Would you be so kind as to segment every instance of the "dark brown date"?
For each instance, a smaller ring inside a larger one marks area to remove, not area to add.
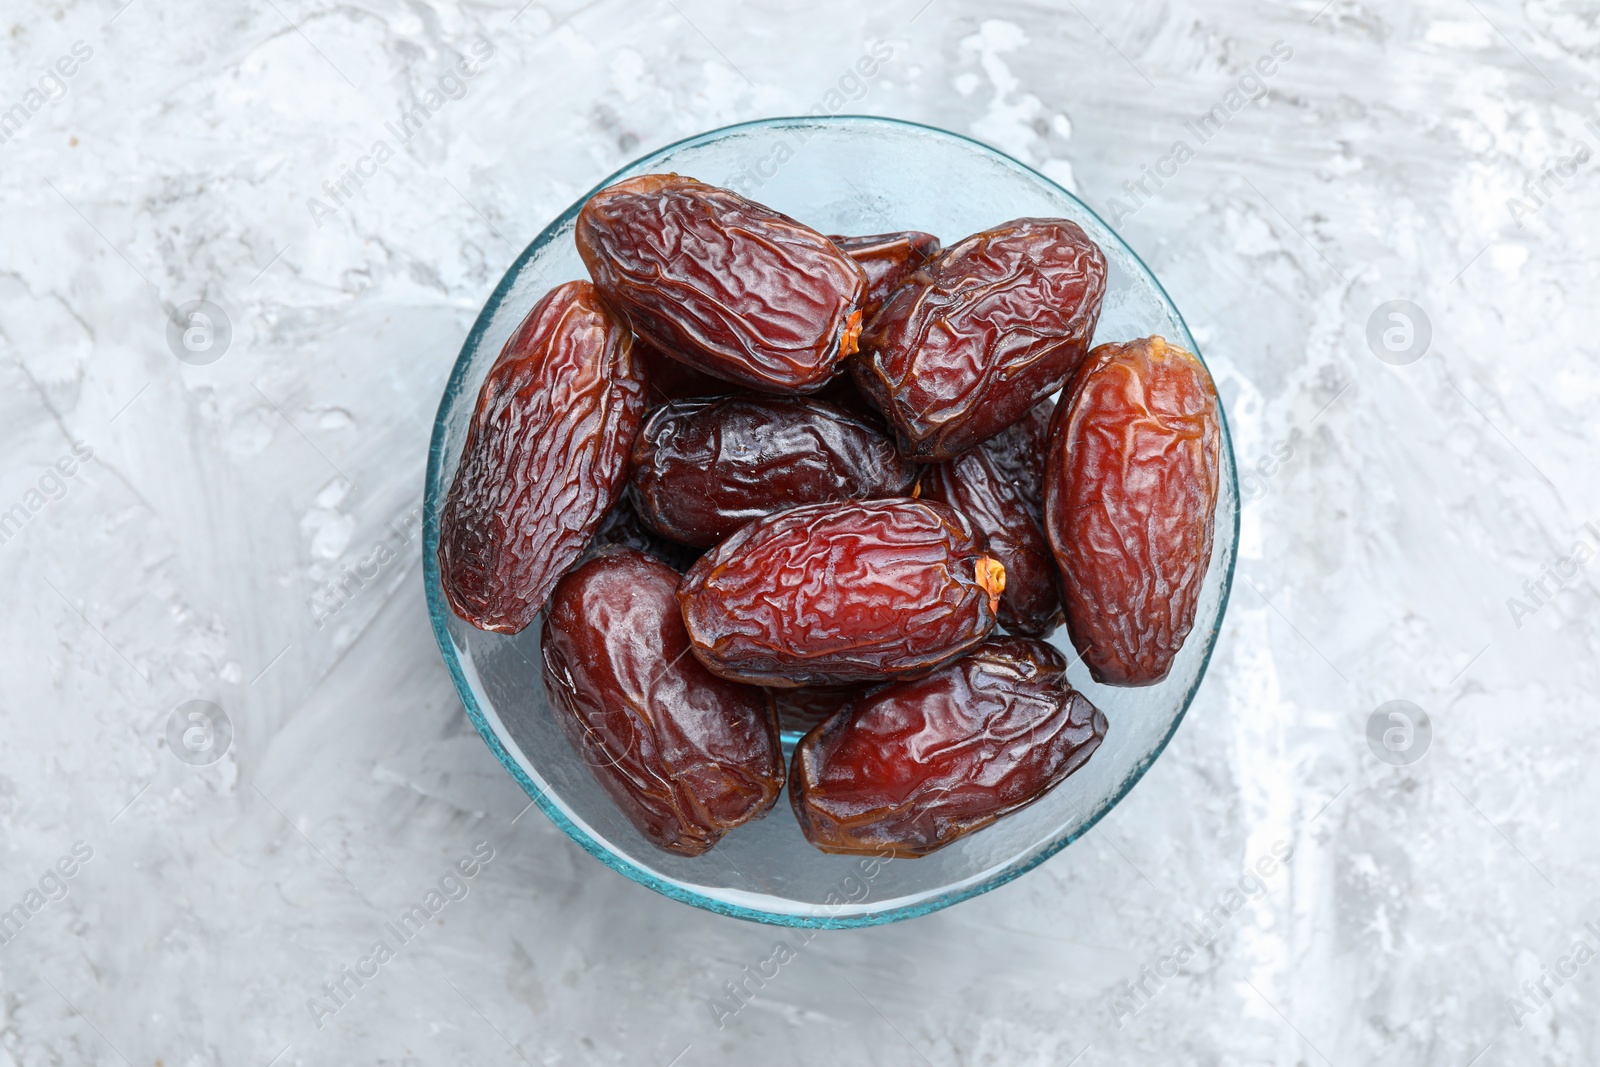
[[[591,558],[612,547],[623,547],[635,549],[665,563],[681,574],[689,569],[701,554],[700,550],[671,541],[660,536],[643,523],[628,496],[624,494],[605,517],[586,550],[583,559]]]
[[[579,557],[625,485],[628,456],[644,412],[645,381],[632,355],[632,337],[588,282],[570,282],[557,287],[539,301],[509,339],[481,387],[463,451],[441,516],[438,555],[443,589],[455,613],[480,629],[517,634],[536,617],[562,572]]]
[[[1105,287],[1106,263],[1102,253],[1076,224],[1066,220],[1023,218],[964,239],[917,272],[891,298],[862,338],[860,355],[849,364],[860,389],[893,424],[903,455],[921,462],[950,459],[1019,420],[1035,402],[1058,389],[1082,360],[1094,332]]]
[[[1046,469],[1046,527],[1061,573],[1068,631],[1095,680],[1107,684],[1133,686],[1153,684],[1165,678],[1194,621],[1199,593],[1209,564],[1218,487],[1219,413],[1212,379],[1197,357],[1157,336],[1132,342],[1097,346],[1079,370],[1057,410]]]
[[[647,406],[653,408],[673,400],[722,395],[735,391],[736,387],[728,382],[704,373],[687,364],[664,354],[640,337],[635,336],[634,345],[635,356],[644,368],[648,387]]]
[[[835,407],[808,399],[748,396],[675,401],[652,411],[635,443],[632,456],[631,495],[642,520],[660,535],[691,546],[711,546],[752,520],[798,504],[905,496],[915,483],[918,469],[899,457],[892,442],[870,424]]]
[[[1018,421],[980,446],[1002,477],[1017,489],[1043,528],[1043,485],[1050,430],[1056,403],[1053,399],[1047,398],[1037,403]]]
[[[574,230],[579,253],[606,300],[626,317],[635,331],[665,353],[709,374],[762,392],[812,393],[824,386],[839,361],[856,351],[868,283],[862,269],[827,238],[792,219],[737,194],[676,175],[653,174],[627,179],[594,194],[581,210]]]
[[[995,625],[995,612],[1005,581],[1003,565],[981,550],[979,535],[967,519],[943,504],[910,499],[799,506],[750,523],[702,557],[685,576],[678,593],[694,653],[716,674],[735,680],[776,687],[843,684],[912,676],[935,669],[981,642]]]
[[[871,689],[805,736],[795,751],[790,778],[790,800],[807,840],[826,853],[873,853],[888,850],[901,857],[924,856],[1039,799],[1085,763],[1102,742],[1108,728],[1105,716],[1067,683],[1065,657],[1041,641],[1001,637],[985,642],[967,657],[927,677]]]
[[[927,261],[940,253],[941,245],[937,236],[919,231],[905,231],[863,236],[829,236],[831,240],[861,266],[867,277],[868,287],[867,299],[863,307],[863,321],[869,324],[896,289]]]
[[[804,734],[865,693],[871,686],[860,685],[856,686],[807,686],[770,690],[774,698],[780,729],[784,731],[795,731]]]
[[[1005,566],[1006,586],[999,608],[999,621],[1010,633],[1043,638],[1060,624],[1062,610],[1057,585],[1057,566],[1034,506],[1025,498],[1026,489],[1006,478],[986,449],[988,442],[950,461],[927,468],[921,483],[922,498],[946,503],[967,516],[987,538],[987,550]]]
[[[730,830],[767,812],[784,785],[784,769],[771,697],[762,689],[730,682],[711,674],[690,654],[676,600],[677,572],[635,550],[617,547],[571,571],[555,588],[542,633],[543,679],[561,729],[609,795],[639,831],[658,847],[691,857],[708,851]]]
[[[837,374],[820,390],[811,397],[863,418],[882,433],[892,433],[882,415],[860,391],[849,372]]]

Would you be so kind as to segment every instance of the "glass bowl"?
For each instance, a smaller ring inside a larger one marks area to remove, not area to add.
[[[1193,629],[1166,682],[1145,688],[1113,688],[1093,683],[1061,629],[1052,640],[1073,663],[1068,676],[1110,720],[1107,738],[1087,764],[1040,801],[925,858],[886,860],[824,854],[805,842],[785,795],[766,817],[732,832],[707,855],[687,859],[649,845],[610,801],[554,722],[541,682],[538,624],[513,637],[479,631],[453,615],[442,592],[437,558],[438,516],[457,463],[481,381],[514,328],[548,287],[587,276],[573,242],[574,221],[587,194],[549,225],[512,265],[487,302],[462,348],[440,404],[427,469],[423,554],[428,606],[438,643],[467,713],[493,753],[549,818],[594,856],[631,879],[685,903],[727,915],[787,926],[840,928],[886,923],[927,913],[992,889],[1024,873],[1083,835],[1129,791],[1162,751],[1181,720],[1204,674],[1226,606],[1237,549],[1239,498],[1231,443],[1225,423],[1213,552]],[[1064,217],[1076,221],[1105,252],[1110,274],[1095,343],[1157,334],[1199,353],[1181,316],[1149,269],[1089,208],[1049,179],[986,145],[936,128],[869,116],[769,119],[706,132],[653,152],[607,178],[598,188],[637,174],[673,171],[744,193],[827,233],[871,233],[911,229],[932,232],[949,244],[972,232],[1021,216]]]

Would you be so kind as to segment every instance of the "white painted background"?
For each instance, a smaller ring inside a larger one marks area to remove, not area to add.
[[[1522,989],[1599,928],[1596,562],[1517,621],[1506,602],[1600,527],[1595,317],[1600,17],[1588,0],[1222,3],[825,2],[487,3],[143,0],[9,1],[0,12],[0,110],[21,102],[27,119],[0,149],[0,510],[20,503],[29,518],[0,547],[0,909],[24,901],[76,842],[93,855],[0,951],[0,1065],[585,1064],[849,1063],[961,1065],[1310,1064],[1593,1064],[1600,1053],[1599,968],[1580,968],[1547,1005]],[[1269,459],[1247,508],[1236,592],[1210,675],[1173,745],[1131,796],[1086,839],[1011,886],[926,919],[810,940],[680,907],[602,868],[525,804],[463,718],[426,623],[416,543],[393,531],[419,503],[427,436],[442,384],[476,310],[518,250],[594,181],[644,151],[711,126],[809,109],[881,38],[895,55],[844,109],[917,119],[977,136],[1046,171],[1102,210],[1279,40],[1293,59],[1119,229],[1149,261],[1190,321],[1222,386],[1243,466]],[[305,1002],[481,840],[495,859],[320,1030]],[[482,38],[493,54],[355,200],[317,227],[306,204]],[[1132,1018],[1116,1019],[1114,1002],[1277,840],[1293,845],[1292,862]],[[179,763],[165,740],[172,711],[191,698],[216,701],[236,729],[226,757],[207,768]],[[1426,708],[1435,736],[1423,760],[1397,769],[1375,759],[1364,736],[1372,710],[1395,698]],[[234,338],[214,364],[180,363],[164,337],[167,309],[203,297],[226,310]],[[1405,367],[1379,361],[1365,337],[1373,309],[1392,298],[1416,301],[1432,324],[1429,350]],[[705,1004],[786,936],[798,956],[722,1030]],[[382,547],[400,554],[319,627],[316,590]],[[1585,159],[1515,219],[1506,200],[1582,144]],[[42,100],[26,94],[79,40],[92,54]],[[76,441],[94,454],[58,480],[48,473]]]

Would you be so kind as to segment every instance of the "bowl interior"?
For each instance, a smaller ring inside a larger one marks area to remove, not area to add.
[[[487,303],[463,347],[440,407],[432,441],[426,486],[424,560],[428,602],[436,637],[470,717],[495,754],[551,819],[594,855],[633,879],[685,902],[727,914],[787,925],[840,927],[895,921],[954,903],[1019,875],[1083,834],[1133,786],[1169,740],[1201,680],[1226,605],[1237,545],[1238,494],[1231,444],[1224,424],[1222,474],[1212,557],[1193,629],[1166,682],[1146,688],[1122,689],[1094,684],[1061,629],[1051,640],[1073,662],[1070,679],[1107,715],[1109,735],[1087,765],[1033,805],[928,857],[888,861],[826,855],[805,842],[784,796],[766,817],[731,833],[704,857],[686,858],[659,851],[638,834],[605,795],[552,718],[539,673],[538,625],[512,637],[481,632],[453,615],[442,594],[436,558],[439,508],[453,476],[480,383],[509,335],[538,298],[554,284],[587,276],[571,236],[581,200],[547,228],[513,265]],[[742,192],[827,233],[869,233],[911,229],[930,231],[947,243],[1018,216],[1050,216],[1074,219],[1102,247],[1111,269],[1095,343],[1157,334],[1199,352],[1181,317],[1149,270],[1085,205],[1043,176],[986,146],[946,131],[885,119],[837,116],[762,121],[705,133],[643,157],[601,184],[644,173],[674,171]]]

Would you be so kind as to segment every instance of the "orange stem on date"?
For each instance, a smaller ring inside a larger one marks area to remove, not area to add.
[[[997,612],[1000,599],[1006,586],[1006,573],[1004,565],[998,560],[984,555],[975,564],[976,582],[988,597],[991,612]]]
[[[856,354],[859,350],[859,338],[863,328],[862,311],[858,310],[850,314],[841,335],[840,346],[841,358]]]

